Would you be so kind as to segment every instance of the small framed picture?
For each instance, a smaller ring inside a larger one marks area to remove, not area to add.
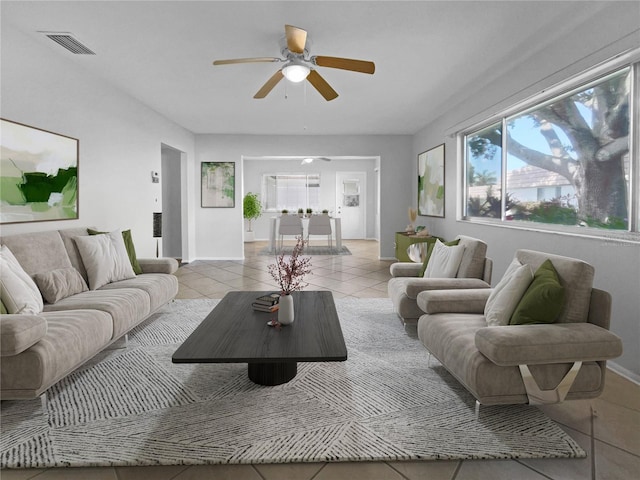
[[[231,208],[235,207],[235,162],[201,162],[201,207],[206,208]]]

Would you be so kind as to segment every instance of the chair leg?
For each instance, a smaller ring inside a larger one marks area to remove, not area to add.
[[[475,406],[475,417],[477,421],[479,419],[480,405],[481,405],[479,401],[477,400],[476,399]]]

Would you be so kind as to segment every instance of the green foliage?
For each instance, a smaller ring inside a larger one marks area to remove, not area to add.
[[[243,200],[243,214],[244,218],[250,221],[256,219],[260,217],[262,213],[262,205],[258,198],[257,194],[249,192],[245,196]]]

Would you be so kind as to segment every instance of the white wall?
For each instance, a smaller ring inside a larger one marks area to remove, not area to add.
[[[375,239],[376,235],[377,183],[377,173],[375,169],[377,165],[377,158],[368,159],[335,159],[330,162],[319,160],[307,165],[301,165],[301,160],[269,159],[244,159],[243,193],[250,192],[257,193],[263,202],[261,181],[263,174],[284,173],[318,173],[320,177],[320,208],[329,210],[335,214],[336,188],[336,172],[366,172],[366,205],[365,234],[367,239]],[[277,214],[275,212],[264,212],[259,219],[252,221],[252,226],[256,240],[265,240],[269,239],[270,224],[269,219]]]
[[[183,258],[182,237],[182,200],[183,196],[182,187],[182,169],[181,152],[169,147],[162,145],[162,168],[161,172],[163,225],[162,226],[162,256],[176,258]]]
[[[615,368],[636,380],[640,378],[640,297],[637,292],[640,281],[640,244],[530,231],[504,227],[473,224],[456,220],[457,207],[461,204],[457,187],[461,173],[456,159],[460,154],[456,139],[451,133],[499,111],[630,48],[637,48],[640,42],[636,18],[627,17],[619,10],[611,10],[609,16],[592,19],[576,30],[566,40],[532,58],[528,58],[525,65],[519,64],[519,59],[513,59],[513,69],[500,77],[500,81],[490,85],[481,91],[466,91],[458,96],[457,103],[440,118],[416,134],[413,143],[413,159],[419,153],[446,141],[446,215],[444,219],[429,218],[425,223],[435,235],[452,238],[458,233],[478,237],[488,243],[488,255],[495,260],[493,279],[494,285],[501,278],[516,249],[525,248],[579,258],[594,265],[596,273],[594,286],[609,291],[613,297],[611,330],[623,339],[624,355],[615,361]]]
[[[79,139],[80,156],[79,167],[79,220],[2,225],[2,235],[83,226],[95,226],[101,229],[131,228],[138,255],[142,257],[155,256],[155,241],[152,237],[152,212],[161,210],[161,184],[151,183],[151,170],[161,171],[161,144],[165,143],[186,152],[191,159],[194,155],[194,136],[190,133],[104,81],[90,74],[75,62],[50,50],[10,26],[2,25],[2,56],[0,108],[4,118]]]
[[[200,162],[211,161],[236,161],[236,208],[198,208],[196,212],[197,233],[196,238],[196,253],[198,258],[243,258],[242,232],[244,225],[242,214],[242,185],[250,185],[253,180],[244,180],[241,166],[243,156],[255,157],[260,156],[349,156],[380,157],[380,175],[381,179],[380,198],[380,248],[382,257],[392,258],[394,254],[394,232],[405,228],[408,221],[406,212],[409,205],[415,203],[409,185],[416,183],[417,167],[412,167],[411,136],[297,136],[217,135],[196,135],[196,162],[193,166],[193,174],[199,183]],[[196,204],[200,206],[200,194],[199,189],[196,193]],[[246,191],[255,191],[252,187]]]

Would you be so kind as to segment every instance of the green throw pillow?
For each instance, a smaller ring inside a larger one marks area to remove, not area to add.
[[[131,230],[123,230],[122,233],[123,238],[127,253],[133,270],[136,275],[142,274],[143,272],[141,267],[138,262],[136,253],[132,238]],[[105,232],[97,231],[92,229],[88,229],[89,235],[95,235],[109,233]]]
[[[435,241],[429,243],[426,254],[423,264],[419,273],[419,277],[423,277],[425,272],[436,242]],[[460,240],[456,238],[456,240],[445,242],[444,243],[445,246],[454,246],[458,245]]]
[[[550,260],[546,260],[535,272],[533,280],[521,299],[512,316],[509,323],[513,325],[535,324],[546,323],[554,323],[560,314],[564,305],[565,289],[561,286],[558,275]]]

